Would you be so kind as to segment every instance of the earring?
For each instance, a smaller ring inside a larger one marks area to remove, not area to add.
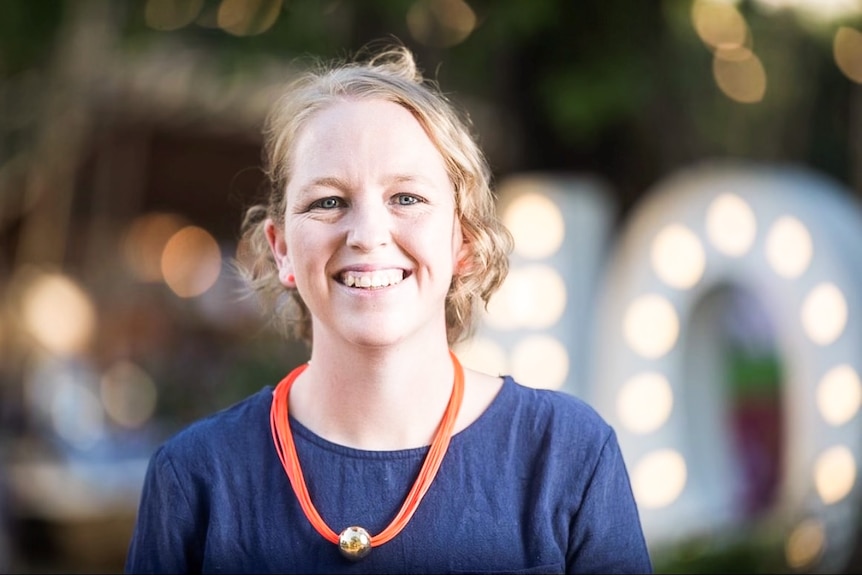
[[[295,283],[295,276],[292,274],[287,274],[286,279],[287,282],[291,283]]]

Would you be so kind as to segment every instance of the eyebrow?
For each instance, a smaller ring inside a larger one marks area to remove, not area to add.
[[[321,187],[333,188],[342,191],[349,190],[350,186],[347,182],[339,178],[326,176],[328,177],[325,177],[316,178],[313,180],[300,187],[299,192],[301,194],[305,194],[311,191],[312,188]]]
[[[417,175],[407,174],[394,174],[384,179],[385,184],[413,183],[426,184],[430,183],[426,177]]]
[[[332,188],[344,192],[350,190],[351,184],[347,181],[338,177],[332,176],[325,176],[316,178],[302,186],[299,190],[299,194],[305,194],[318,187]],[[430,184],[429,180],[423,176],[408,174],[392,174],[384,178],[382,184],[387,185],[406,183]]]

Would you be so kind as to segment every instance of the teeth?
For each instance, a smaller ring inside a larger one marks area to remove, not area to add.
[[[403,279],[403,270],[397,269],[379,270],[372,272],[346,272],[342,274],[342,280],[345,285],[349,287],[368,288],[377,288],[390,286],[400,283]]]

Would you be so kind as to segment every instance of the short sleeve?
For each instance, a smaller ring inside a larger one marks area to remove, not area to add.
[[[611,430],[600,453],[594,470],[583,497],[582,504],[573,520],[566,572],[573,573],[652,573],[652,567],[644,537],[637,507],[633,495],[627,470],[614,432]]]
[[[125,564],[125,573],[191,573],[200,571],[203,536],[198,531],[200,523],[197,519],[198,514],[184,491],[191,487],[188,481],[184,484],[165,448],[161,447],[155,453],[149,463],[142,490],[136,521]]]

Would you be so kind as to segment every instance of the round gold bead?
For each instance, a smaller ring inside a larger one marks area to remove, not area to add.
[[[343,530],[339,537],[339,548],[342,554],[349,559],[355,561],[362,559],[370,553],[371,549],[371,537],[367,531],[361,527],[355,526],[350,526]]]

